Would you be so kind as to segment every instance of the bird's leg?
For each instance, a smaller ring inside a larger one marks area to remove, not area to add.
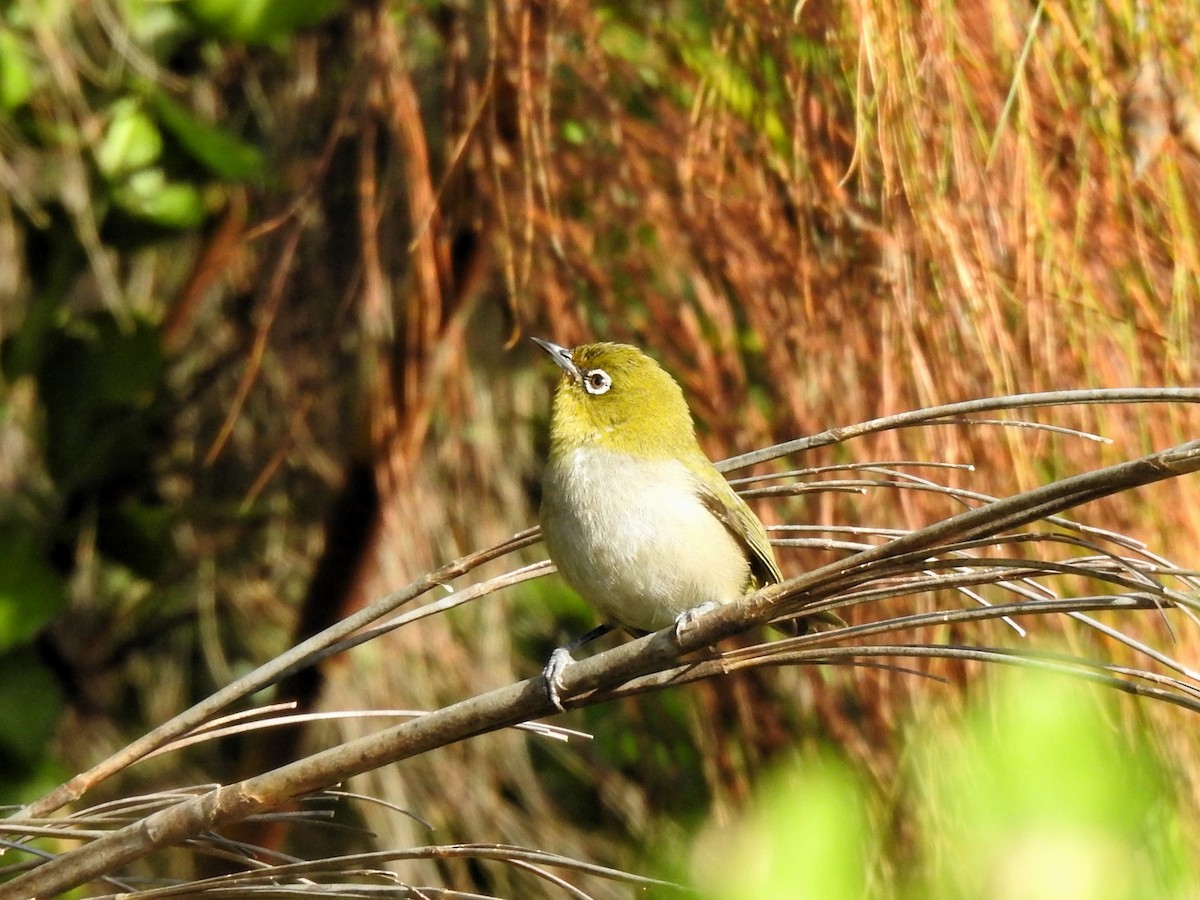
[[[562,686],[562,676],[565,671],[574,661],[571,652],[612,631],[614,626],[607,624],[602,624],[553,651],[543,671],[548,696],[554,706],[561,712],[565,710],[559,695],[559,690]]]
[[[690,609],[684,611],[677,616],[675,622],[675,636],[677,641],[694,625],[695,621],[705,614],[720,606],[720,602],[710,600]]]

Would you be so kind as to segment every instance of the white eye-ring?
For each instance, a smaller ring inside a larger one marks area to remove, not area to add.
[[[585,373],[583,380],[583,384],[587,392],[592,395],[600,395],[605,393],[612,387],[612,380],[608,373],[601,369],[591,369]]]

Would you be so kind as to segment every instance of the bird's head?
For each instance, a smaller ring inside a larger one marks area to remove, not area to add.
[[[658,363],[634,346],[615,343],[591,343],[569,349],[539,338],[533,338],[563,371],[563,378],[555,393],[551,427],[552,453],[594,446],[652,458],[680,458],[697,447],[691,415],[679,385]]]

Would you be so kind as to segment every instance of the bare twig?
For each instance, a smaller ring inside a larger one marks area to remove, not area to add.
[[[905,412],[870,420],[856,425],[834,428],[806,437],[774,445],[727,459],[717,464],[718,469],[728,472],[773,459],[862,436],[916,425],[937,424],[963,424],[960,417],[998,410],[1038,408],[1072,405],[1089,405],[1160,402],[1165,403],[1200,403],[1200,388],[1122,388],[1080,390],[1011,395],[967,401]]]
[[[1200,441],[1193,441],[1140,459],[1096,470],[981,506],[767,588],[701,616],[685,629],[669,628],[580,661],[565,671],[560,695],[573,706],[591,703],[637,678],[669,669],[682,654],[714,645],[722,639],[785,614],[803,614],[854,589],[906,570],[929,568],[929,558],[953,543],[987,538],[1097,498],[1200,469]],[[0,890],[0,898],[46,896],[83,884],[163,847],[181,843],[204,832],[269,811],[273,807],[337,783],[353,775],[471,737],[553,712],[541,677],[491,691],[253,777],[177,803],[18,876]],[[1200,709],[1200,705],[1186,695],[1136,683],[1103,672],[1103,665],[1082,660],[1050,661],[981,647],[814,647],[809,661],[828,663],[840,657],[923,655],[1011,662],[1022,659],[1040,666],[1055,666],[1126,691]],[[1102,602],[1110,609],[1157,609],[1165,600],[1147,595],[1143,581],[1113,566],[1104,579],[1131,585],[1137,594],[1093,601],[1043,601],[903,618],[878,627],[899,628],[944,621],[952,617],[982,618],[1048,610],[1057,602],[1077,612]],[[846,638],[872,626],[844,629]],[[1039,568],[1067,567],[1063,564],[1040,563]],[[816,635],[809,642],[828,641],[830,636]]]
[[[530,545],[538,539],[538,529],[527,529],[493,546],[463,557],[419,579],[408,586],[381,599],[306,640],[176,716],[107,759],[78,775],[20,811],[16,817],[43,816],[77,799],[97,784],[157,749],[185,735],[228,706],[278,681],[289,672],[309,664],[328,647],[432,589],[464,574],[485,563]]]

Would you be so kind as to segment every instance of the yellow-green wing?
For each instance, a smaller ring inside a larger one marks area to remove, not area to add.
[[[718,519],[745,550],[750,564],[751,574],[757,586],[782,582],[782,575],[771,548],[765,527],[745,502],[714,468],[713,473],[719,481],[711,484],[697,477],[697,493],[703,503]]]
[[[750,564],[752,577],[757,587],[781,582],[783,578],[771,548],[765,527],[744,501],[714,468],[712,473],[716,478],[703,479],[698,473],[696,479],[697,493],[704,504],[725,526],[746,551]],[[772,626],[790,635],[804,634],[809,628],[811,622],[815,621],[827,626],[845,627],[846,623],[835,612],[824,611],[807,616],[775,622]]]

